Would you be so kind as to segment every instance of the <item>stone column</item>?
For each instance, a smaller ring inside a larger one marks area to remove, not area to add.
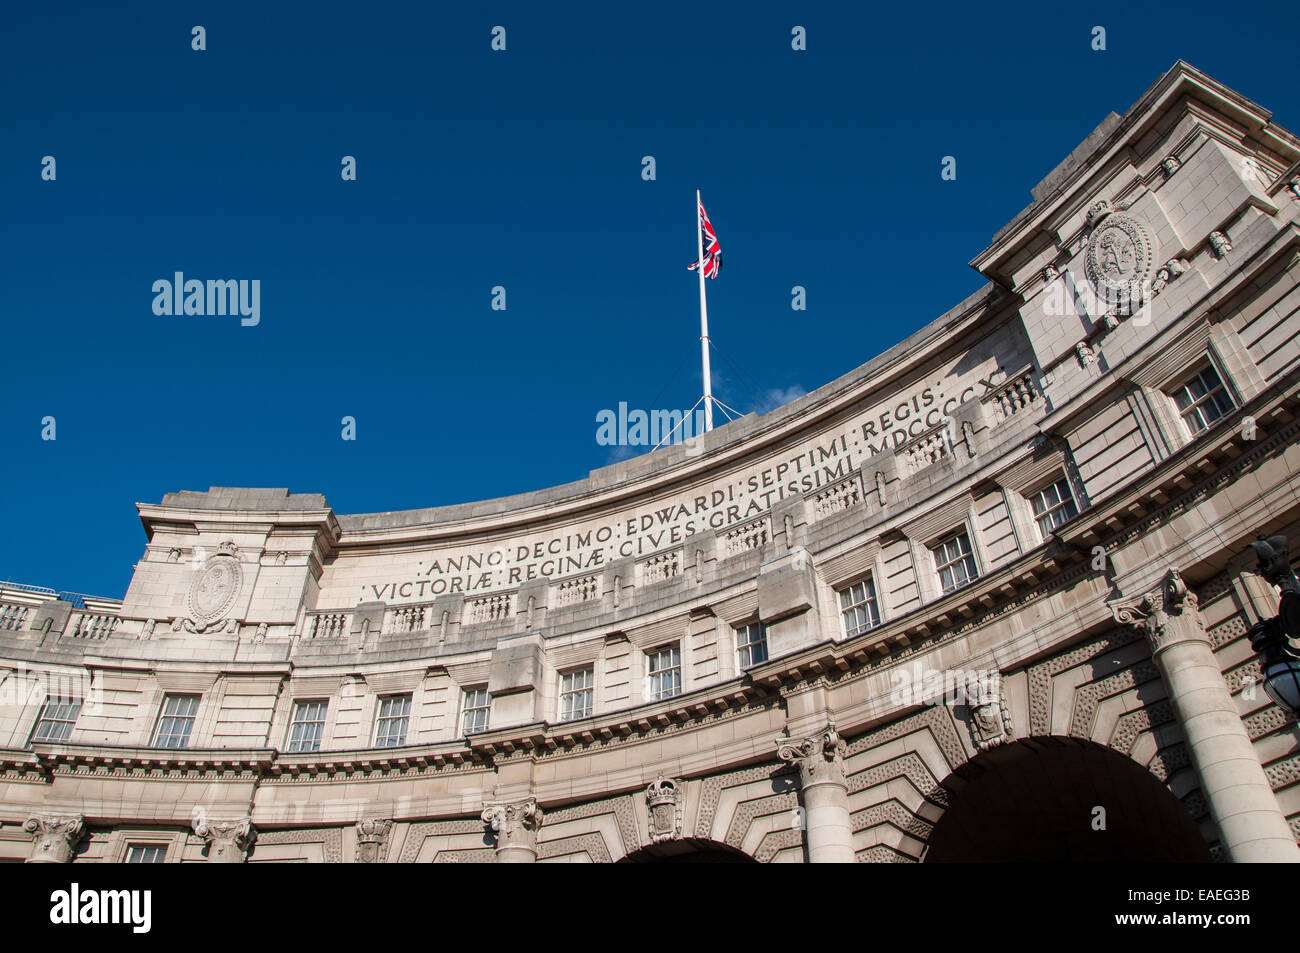
[[[367,818],[357,821],[356,825],[358,846],[357,847],[357,863],[379,863],[393,823],[390,819]]]
[[[543,813],[535,799],[529,798],[520,802],[495,804],[485,807],[482,813],[482,819],[497,835],[496,857],[498,863],[530,863],[535,861],[537,856],[537,833],[542,823]]]
[[[72,861],[75,848],[85,830],[84,820],[81,814],[70,815],[66,814],[37,813],[30,816],[23,825],[23,829],[33,835],[33,848],[27,863],[68,863]]]
[[[201,818],[193,823],[194,834],[208,843],[208,863],[243,863],[256,835],[250,818],[222,819]]]
[[[1155,661],[1163,679],[1211,811],[1230,859],[1236,862],[1300,862],[1300,852],[1261,765],[1215,657],[1195,597],[1175,570],[1170,570],[1160,588],[1150,592],[1135,603],[1115,607],[1112,612],[1119,623],[1137,626],[1147,635]]]
[[[845,775],[843,771],[843,756],[847,747],[836,731],[832,722],[823,729],[802,741],[783,740],[778,742],[778,753],[782,760],[798,764],[805,811],[805,824],[809,861],[813,863],[855,863]]]

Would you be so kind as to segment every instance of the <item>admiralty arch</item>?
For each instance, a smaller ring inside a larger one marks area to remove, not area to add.
[[[900,862],[1039,859],[1300,860],[1300,756],[1294,719],[1271,701],[1247,630],[1277,612],[1278,596],[1249,545],[1261,535],[1300,538],[1300,142],[1257,104],[1178,62],[1122,116],[1111,114],[1032,191],[1032,200],[972,262],[985,287],[882,355],[787,406],[560,486],[506,498],[430,509],[347,516],[314,493],[214,487],[137,505],[147,541],[122,600],[93,599],[32,586],[0,587],[0,860],[59,862]]]

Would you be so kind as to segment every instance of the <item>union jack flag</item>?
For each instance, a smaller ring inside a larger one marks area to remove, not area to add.
[[[720,269],[721,259],[720,244],[702,203],[701,199],[698,204],[703,233],[703,273],[706,278],[715,279]],[[700,263],[696,261],[688,265],[688,270],[696,270]]]

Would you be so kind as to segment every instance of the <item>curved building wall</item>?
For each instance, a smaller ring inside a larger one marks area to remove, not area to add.
[[[1255,534],[1300,530],[1296,407],[1300,368],[1300,148],[1261,108],[1179,63],[1126,114],[1111,117],[1034,191],[1034,200],[972,264],[990,279],[985,288],[882,356],[784,408],[550,490],[446,508],[361,515],[335,514],[322,496],[256,488],[174,493],[138,508],[149,540],[123,601],[74,599],[49,591],[0,589],[0,770],[0,857],[116,861],[135,846],[162,846],[166,860],[619,860],[718,845],[759,860],[919,860],[951,801],[999,750],[1068,743],[1116,751],[1153,774],[1196,825],[1202,845],[1232,859],[1296,859],[1300,760],[1281,713],[1256,686],[1260,672],[1243,634],[1276,600],[1243,552]],[[1201,737],[1197,717],[1232,711],[1231,738]],[[1148,307],[1125,304],[1128,282],[1142,285]],[[1219,681],[1196,688],[1184,673],[1198,667]],[[76,711],[50,712],[49,695],[76,701]],[[1098,301],[1089,289],[1110,286],[1120,297]]]

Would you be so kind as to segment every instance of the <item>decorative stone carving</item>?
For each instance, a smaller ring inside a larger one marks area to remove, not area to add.
[[[1219,259],[1225,257],[1228,252],[1232,251],[1233,247],[1226,233],[1219,231],[1214,231],[1209,234],[1208,240],[1215,255]]]
[[[234,542],[227,539],[220,544],[217,553],[207,559],[193,580],[187,598],[187,606],[191,615],[172,624],[174,632],[181,627],[190,632],[201,633],[224,629],[228,632],[234,632],[238,622],[226,618],[237,598],[242,586],[242,571]]]
[[[977,698],[972,698],[969,705],[971,733],[978,750],[985,751],[1013,738],[1011,722],[1004,695],[999,684],[995,690],[981,693]]]
[[[1086,341],[1082,341],[1077,343],[1075,348],[1077,356],[1081,366],[1085,369],[1092,365],[1095,360],[1095,354],[1092,347]]]
[[[178,563],[182,556],[182,551],[178,548],[173,547],[168,551],[167,561],[173,563]]]
[[[1116,314],[1128,314],[1140,306],[1153,263],[1154,246],[1145,225],[1137,219],[1123,212],[1106,215],[1090,235],[1085,253],[1085,272],[1096,294]]]
[[[1181,161],[1175,156],[1171,155],[1164,158],[1161,162],[1161,167],[1166,179],[1170,177],[1181,168]]]
[[[27,818],[22,828],[32,835],[34,842],[28,863],[68,863],[72,860],[76,846],[85,831],[84,818],[78,814],[71,815],[47,813],[37,813]]]
[[[778,739],[778,755],[783,761],[798,764],[802,786],[807,787],[812,784],[831,782],[843,783],[843,759],[847,746],[846,742],[840,737],[833,722],[819,732],[801,741]]]
[[[381,861],[393,823],[392,819],[366,818],[356,822],[357,838],[357,863],[376,863]]]
[[[263,622],[264,623],[259,623],[253,640],[254,643],[261,643],[265,641],[269,628],[267,623]]]
[[[219,820],[201,817],[193,823],[194,834],[208,843],[208,863],[241,863],[245,861],[247,852],[257,837],[249,817]]]
[[[1136,627],[1146,633],[1154,655],[1171,641],[1171,637],[1186,633],[1189,622],[1205,639],[1204,626],[1199,614],[1197,596],[1188,587],[1177,570],[1169,570],[1161,586],[1132,603],[1112,606],[1113,616],[1118,623]]]
[[[1050,284],[1060,278],[1060,274],[1057,268],[1054,265],[1050,264],[1043,270],[1044,281]]]
[[[1160,294],[1170,282],[1188,270],[1189,263],[1181,259],[1171,259],[1157,272],[1156,277],[1152,284],[1152,297]]]
[[[1087,227],[1089,230],[1094,229],[1101,220],[1111,213],[1110,203],[1106,200],[1102,199],[1094,203],[1089,209],[1087,213]]]
[[[660,776],[646,789],[646,799],[649,811],[649,828],[652,842],[657,843],[678,838],[681,834],[683,807],[681,793],[681,781]]]
[[[536,851],[536,835],[542,823],[543,811],[533,797],[519,802],[494,804],[484,808],[481,818],[497,835],[497,851],[513,848]]]
[[[1295,197],[1300,198],[1300,176],[1294,176],[1289,180],[1288,189],[1292,192]]]
[[[143,640],[148,640],[152,639],[156,625],[156,619],[147,619],[142,627],[140,638]]]
[[[275,560],[275,565],[279,566],[283,566],[287,564],[288,553],[285,551],[281,551],[277,553]]]

